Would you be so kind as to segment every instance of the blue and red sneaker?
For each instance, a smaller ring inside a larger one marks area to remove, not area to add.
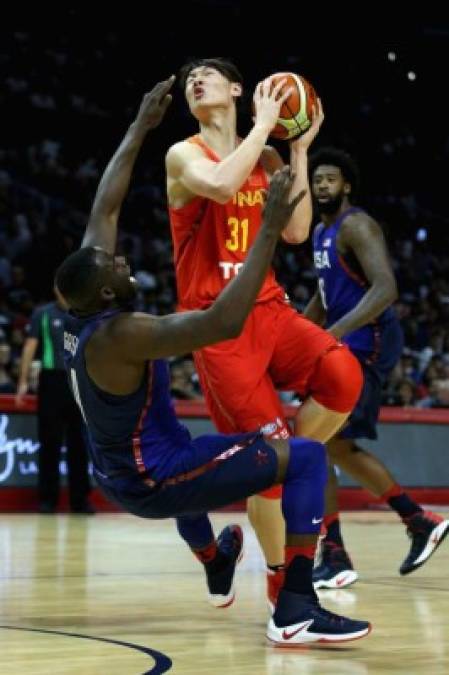
[[[401,575],[409,574],[424,564],[435,551],[445,538],[449,531],[449,520],[444,519],[431,511],[422,511],[405,520],[407,527],[407,533],[411,540],[411,547],[409,553],[401,565],[399,571]]]
[[[234,576],[237,565],[243,557],[243,531],[239,525],[233,524],[224,528],[217,539],[217,547],[223,556],[229,559],[229,563],[222,569],[218,572],[211,573],[206,566],[206,576],[209,593],[208,598],[210,603],[217,608],[225,608],[230,606],[233,602],[235,598]]]
[[[371,624],[366,621],[353,620],[333,613],[321,607],[316,595],[303,595],[281,590],[275,612],[268,624],[267,637],[276,647],[294,647],[314,642],[327,643],[335,643],[359,639],[368,635],[371,630]]]
[[[358,578],[358,574],[354,569],[351,561],[345,549],[330,541],[325,540],[321,542],[321,558],[313,570],[313,583],[315,590],[320,589],[333,589],[344,588],[354,583]]]

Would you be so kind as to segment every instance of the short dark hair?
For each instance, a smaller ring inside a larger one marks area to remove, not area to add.
[[[199,67],[209,67],[218,71],[227,79],[231,82],[237,82],[243,86],[243,78],[240,72],[233,62],[223,57],[215,57],[213,58],[199,58],[191,60],[182,66],[179,75],[179,84],[183,91],[185,90],[187,79],[192,70]]]
[[[97,250],[93,247],[83,247],[66,258],[56,272],[55,281],[57,288],[69,305],[71,307],[76,310],[83,311],[87,309],[92,299],[94,289],[98,286],[100,279],[100,268],[97,262]]]
[[[339,168],[345,181],[351,184],[351,198],[354,198],[358,192],[360,183],[360,174],[359,169],[355,161],[346,151],[333,147],[323,147],[316,151],[309,159],[309,174],[311,179],[313,179],[313,175],[318,166],[325,165],[335,166]]]

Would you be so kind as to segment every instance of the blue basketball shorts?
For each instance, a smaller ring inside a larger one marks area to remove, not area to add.
[[[377,439],[377,424],[381,402],[383,386],[389,374],[398,361],[402,353],[403,345],[403,335],[399,322],[394,320],[382,327],[379,338],[378,352],[373,360],[372,351],[368,354],[361,351],[352,351],[362,366],[364,381],[360,397],[348,420],[348,423],[339,434],[341,438],[360,438]]]

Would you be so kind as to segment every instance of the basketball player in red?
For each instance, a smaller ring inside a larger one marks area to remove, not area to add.
[[[171,146],[166,157],[168,199],[176,269],[179,306],[180,311],[205,308],[211,305],[222,289],[239,271],[260,226],[264,197],[271,175],[284,164],[278,153],[265,143],[291,90],[282,91],[284,80],[272,87],[269,78],[258,84],[254,96],[254,126],[244,140],[237,136],[236,102],[242,93],[242,77],[233,63],[223,59],[202,59],[185,64],[179,77],[191,112],[199,124],[199,134]],[[325,442],[343,425],[358,398],[362,381],[360,366],[351,353],[330,334],[303,317],[292,307],[270,271],[240,337],[198,351],[193,355],[212,420],[220,432],[233,433],[263,428],[265,434],[285,439],[292,432],[285,418],[276,390],[295,390],[305,399],[295,418],[294,434]],[[248,514],[266,558],[269,602],[274,604],[282,576],[285,529],[280,508],[280,489],[274,488],[248,501]],[[287,243],[298,244],[308,239],[312,210],[307,174],[307,150],[320,128],[323,115],[320,103],[310,129],[290,144],[290,165],[296,176],[291,193],[306,189],[307,195],[296,208],[282,235]]]

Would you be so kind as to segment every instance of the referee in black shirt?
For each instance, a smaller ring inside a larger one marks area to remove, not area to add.
[[[35,309],[32,315],[22,353],[16,399],[16,403],[20,406],[22,397],[27,393],[30,367],[39,346],[41,353],[41,369],[39,377],[38,398],[38,432],[40,445],[39,456],[39,512],[44,513],[54,513],[57,507],[59,494],[59,474],[60,448],[64,441],[67,448],[68,479],[70,506],[72,513],[93,513],[94,509],[88,500],[90,488],[88,473],[88,461],[86,448],[83,436],[83,420],[70,390],[63,360],[63,321],[64,311],[62,303],[58,300]]]

